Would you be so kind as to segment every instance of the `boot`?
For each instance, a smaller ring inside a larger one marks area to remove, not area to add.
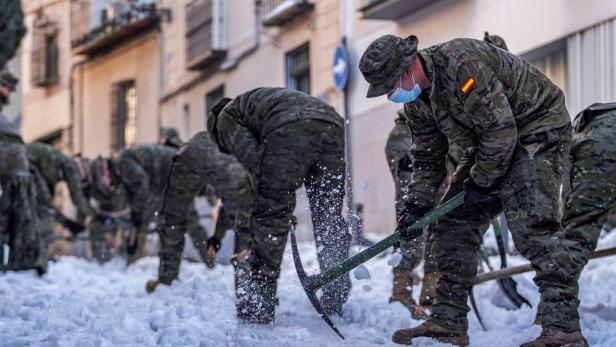
[[[412,291],[416,278],[411,271],[407,271],[394,269],[393,287],[392,294],[389,299],[389,303],[399,302],[409,310],[414,319],[425,320],[429,315],[428,311],[429,307],[419,307],[412,296]]]
[[[249,276],[239,278],[239,287],[237,291],[238,301],[236,305],[236,313],[239,320],[245,323],[252,324],[270,324],[274,322],[275,317],[276,291],[277,281],[266,276],[253,273]]]
[[[149,294],[153,293],[155,291],[157,287],[160,283],[158,280],[149,280],[146,284],[146,292]]]
[[[431,307],[436,296],[436,287],[439,280],[441,276],[441,272],[429,272],[424,275],[422,282],[422,287],[420,296],[419,301],[419,305],[424,306]]]
[[[440,342],[447,343],[457,346],[469,346],[469,338],[466,330],[458,330],[447,328],[445,328],[430,322],[426,322],[413,328],[397,330],[392,337],[392,341],[399,344],[411,345],[413,337],[429,337]]]
[[[580,331],[577,331],[569,333],[552,328],[543,328],[542,332],[537,339],[522,344],[520,347],[590,347],[587,341]]]

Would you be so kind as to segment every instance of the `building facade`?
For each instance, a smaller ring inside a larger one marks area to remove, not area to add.
[[[591,102],[616,100],[616,23],[616,1],[596,0],[591,3],[578,0],[360,0],[114,0],[24,0],[23,5],[29,30],[21,48],[22,94],[22,131],[26,139],[47,141],[70,153],[80,152],[87,156],[108,155],[126,146],[156,142],[160,125],[177,127],[183,140],[204,129],[208,111],[221,96],[231,97],[259,86],[281,86],[301,90],[328,102],[344,114],[344,96],[335,90],[332,75],[334,47],[345,37],[351,61],[347,97],[354,200],[364,206],[364,227],[367,232],[390,233],[395,226],[393,185],[384,155],[384,145],[398,107],[384,98],[366,99],[367,86],[357,68],[358,59],[370,42],[382,34],[418,35],[420,48],[458,37],[482,38],[485,30],[504,37],[511,51],[524,57],[544,70],[566,92],[569,111],[573,115]],[[307,221],[305,201],[299,200],[300,220]]]

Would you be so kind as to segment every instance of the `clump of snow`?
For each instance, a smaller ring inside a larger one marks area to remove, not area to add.
[[[355,279],[359,280],[363,280],[370,279],[371,277],[370,273],[367,268],[363,265],[361,265],[354,269],[353,272]]]
[[[400,252],[394,252],[391,256],[387,263],[390,266],[394,267],[398,266],[402,259],[402,256]]]
[[[30,272],[0,274],[0,345],[5,346],[249,346],[265,347],[276,346],[306,347],[311,346],[397,346],[390,341],[395,330],[419,324],[400,303],[388,303],[392,287],[392,276],[387,257],[377,257],[364,264],[370,279],[354,280],[349,300],[344,307],[344,317],[332,317],[346,339],[342,340],[324,323],[307,299],[297,278],[290,252],[287,248],[277,295],[280,303],[276,309],[276,322],[270,326],[255,326],[239,323],[235,316],[235,300],[232,265],[222,265],[210,270],[202,264],[183,262],[179,280],[169,287],[161,286],[151,296],[144,292],[145,283],[157,275],[158,258],[144,258],[126,269],[124,261],[118,260],[102,265],[68,256],[50,265],[48,274],[41,278]],[[520,293],[531,301],[534,307],[511,310],[495,305],[493,300],[500,290],[494,281],[477,286],[474,290],[478,306],[489,331],[483,332],[473,313],[469,313],[469,333],[472,346],[514,347],[539,335],[540,328],[532,325],[539,296],[532,280],[533,273],[515,276]],[[582,328],[591,346],[616,347],[616,297],[612,289],[616,287],[616,256],[590,261],[580,281]],[[319,272],[314,243],[300,243],[300,252],[308,273]],[[426,347],[447,346],[425,338],[415,340],[413,346]],[[616,243],[616,232],[601,238],[599,249]],[[514,265],[527,262],[522,257],[510,257],[510,263]],[[420,289],[416,285],[414,292],[417,299]],[[493,264],[499,263],[497,257],[492,257]]]

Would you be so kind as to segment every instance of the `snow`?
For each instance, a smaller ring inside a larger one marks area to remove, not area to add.
[[[150,296],[144,290],[146,281],[155,277],[157,269],[157,258],[144,258],[127,268],[121,258],[103,265],[72,257],[66,257],[50,265],[48,274],[39,279],[33,272],[0,274],[0,346],[248,346],[394,346],[390,339],[394,330],[418,324],[399,303],[388,304],[392,278],[389,253],[366,262],[365,267],[371,279],[354,280],[351,296],[344,309],[345,317],[333,319],[347,339],[339,339],[320,318],[307,300],[295,273],[290,251],[286,251],[278,294],[280,301],[275,324],[271,326],[253,326],[241,324],[235,319],[233,271],[230,265],[221,265],[210,271],[203,264],[183,262],[180,279],[170,287],[161,286]],[[592,261],[582,275],[581,288],[582,329],[592,346],[616,346],[616,296],[612,290],[616,285],[616,256]],[[532,324],[535,309],[525,308],[511,312],[498,305],[498,287],[493,281],[474,288],[480,311],[489,330],[483,332],[473,314],[469,312],[471,346],[515,346],[538,335],[540,329]],[[515,276],[520,292],[536,306],[539,296],[529,274]],[[317,266],[314,243],[299,244],[305,267],[315,273]],[[616,232],[602,238],[599,249],[616,244]],[[446,346],[427,339],[417,339],[414,346]],[[512,258],[511,264],[524,263],[520,257]],[[495,257],[492,263],[499,264]]]

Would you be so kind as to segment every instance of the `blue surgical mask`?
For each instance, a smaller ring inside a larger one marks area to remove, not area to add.
[[[415,101],[419,96],[421,92],[420,85],[415,82],[413,76],[413,86],[411,90],[404,89],[400,86],[392,93],[388,99],[395,103],[409,103]]]

